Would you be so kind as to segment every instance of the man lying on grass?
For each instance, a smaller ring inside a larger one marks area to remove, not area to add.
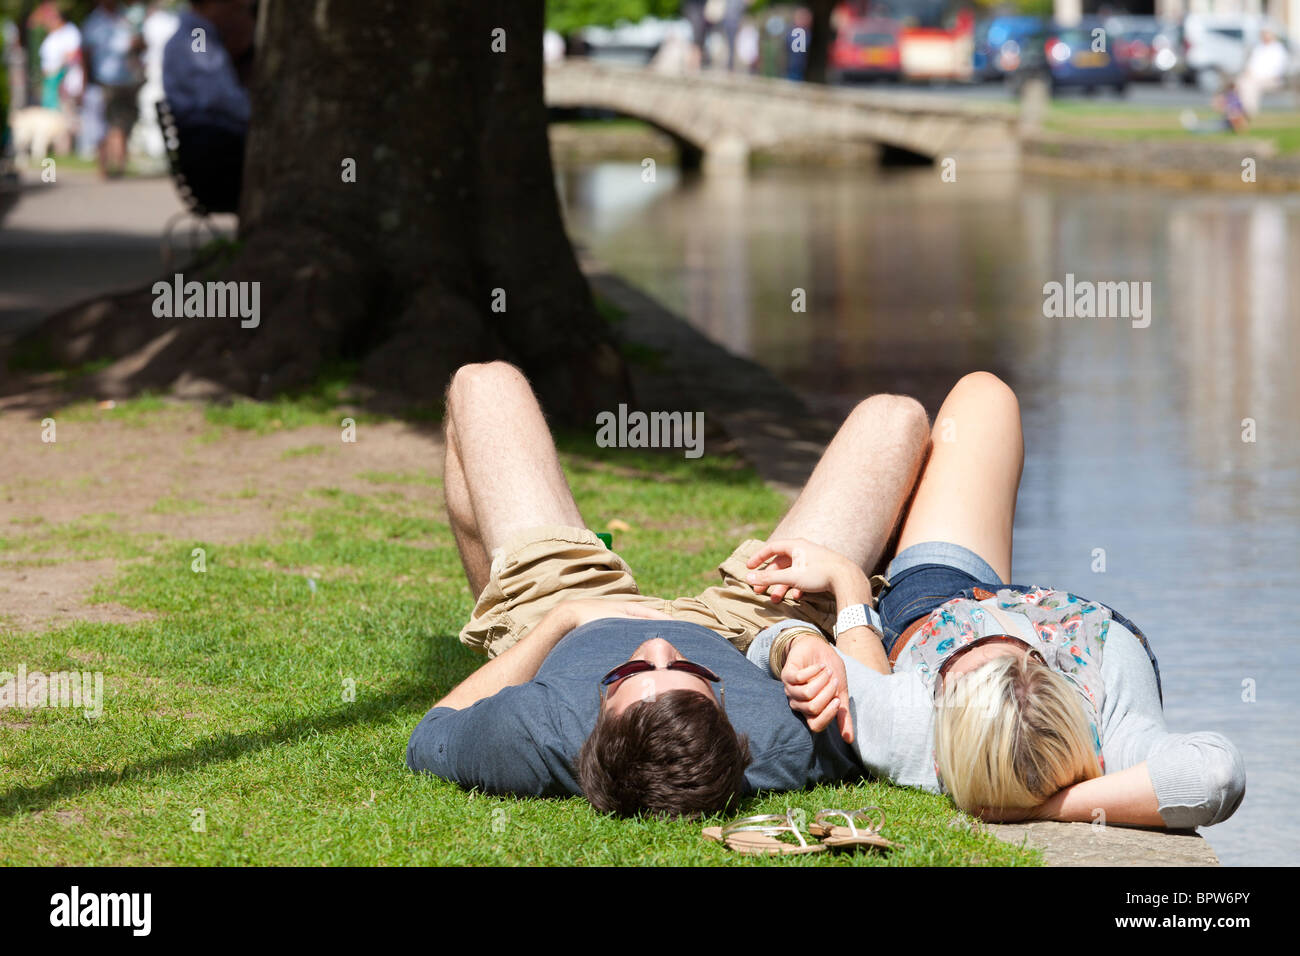
[[[761,541],[744,541],[718,569],[722,582],[693,597],[670,600],[640,594],[628,565],[585,527],[536,399],[523,375],[506,363],[464,366],[453,378],[447,399],[445,490],[449,517],[477,607],[459,638],[491,659],[436,704],[414,730],[406,752],[409,767],[488,792],[543,796],[581,794],[600,810],[629,816],[641,811],[691,817],[725,810],[742,795],[759,790],[797,790],[819,782],[861,778],[862,767],[853,751],[843,663],[830,676],[842,709],[821,708],[825,723],[838,722],[839,733],[815,733],[789,705],[782,683],[748,661],[743,651],[761,630],[792,617],[837,635],[839,649],[852,656],[880,646],[866,571],[877,564],[917,476],[928,439],[928,419],[917,401],[895,396],[875,396],[860,403],[848,418],[774,535],[806,539],[850,557],[853,562],[821,593],[804,596],[794,589],[760,595],[744,581]],[[796,648],[789,664],[801,664]]]

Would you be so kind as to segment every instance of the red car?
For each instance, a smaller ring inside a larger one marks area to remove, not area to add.
[[[839,31],[831,48],[829,66],[833,77],[838,80],[877,78],[898,79],[901,73],[899,38],[901,27],[898,22],[886,19],[869,18],[850,21]]]

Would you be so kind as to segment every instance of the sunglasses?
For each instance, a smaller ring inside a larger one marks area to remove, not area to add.
[[[1049,666],[1042,654],[1021,639],[1008,634],[984,636],[960,648],[943,662],[938,672],[935,691],[937,697],[941,696],[944,682],[948,672],[953,664],[971,650],[977,647],[995,643],[1002,643],[1026,650],[1029,656],[1045,666]]]
[[[602,678],[599,684],[600,704],[604,705],[609,689],[615,684],[636,674],[650,672],[661,668],[646,660],[635,659],[626,662],[613,669]],[[663,669],[680,671],[702,679],[708,682],[719,685],[719,703],[725,708],[725,688],[721,678],[709,668],[688,660],[678,660],[668,663]]]

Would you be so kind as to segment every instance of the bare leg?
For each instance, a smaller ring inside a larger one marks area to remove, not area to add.
[[[110,127],[107,131],[104,139],[101,144],[99,157],[101,174],[106,177],[119,176],[125,169],[125,132],[115,127]]]
[[[848,417],[824,453],[804,489],[773,534],[774,538],[800,537],[847,555],[868,574],[877,566],[916,481],[928,442],[928,419],[921,404],[905,396],[877,395],[862,401]],[[871,669],[882,667],[880,641],[853,631],[840,637],[839,649]],[[769,589],[777,600],[785,596],[785,587]]]
[[[878,394],[859,403],[834,437],[799,496],[773,533],[774,538],[801,537],[846,555],[869,573],[878,563],[915,482],[928,440],[928,421],[923,407],[911,397]]]
[[[446,453],[444,469],[444,489],[448,515],[471,592],[476,599],[486,585],[490,572],[490,557],[480,538],[469,491],[460,459],[454,424],[449,415],[446,424]]]
[[[963,376],[949,393],[935,420],[931,453],[901,530],[897,550],[928,541],[950,542],[972,550],[990,564],[1004,583],[1010,580],[1015,507],[1023,465],[1023,437],[1018,401],[1013,391],[997,377],[984,371]]]
[[[504,362],[462,366],[453,377],[447,397],[447,446],[446,489],[449,514],[471,588],[477,597],[487,581],[490,556],[513,533],[544,525],[585,526],[559,463],[558,454],[536,398],[521,371]]]

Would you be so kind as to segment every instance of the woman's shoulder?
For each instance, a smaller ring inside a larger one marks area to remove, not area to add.
[[[1127,627],[1118,621],[1112,620],[1107,628],[1102,659],[1102,674],[1109,680],[1111,676],[1131,673],[1140,674],[1150,673],[1154,683],[1154,669],[1149,656],[1138,637]]]

